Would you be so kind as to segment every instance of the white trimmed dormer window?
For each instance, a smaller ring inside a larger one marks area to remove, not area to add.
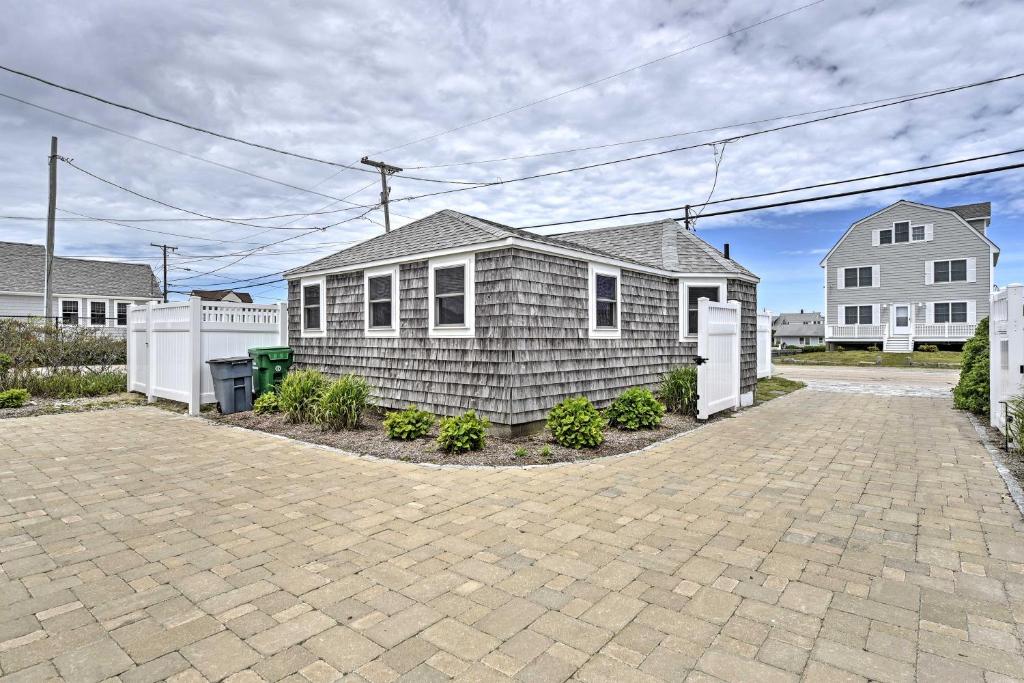
[[[933,241],[933,224],[914,224],[909,221],[893,222],[893,228],[877,229],[873,231],[872,242],[874,246],[887,245],[903,243]]]
[[[589,315],[589,337],[594,338],[604,338],[617,339],[621,337],[621,269],[614,267],[591,263],[589,267],[588,301]]]
[[[473,254],[467,254],[434,259],[430,260],[428,267],[428,300],[429,335],[433,337],[473,337],[475,328],[475,258]]]
[[[301,337],[322,337],[326,335],[326,277],[303,278],[300,282],[301,314]]]
[[[400,332],[399,311],[399,267],[398,265],[364,271],[364,282],[365,304],[364,310],[365,332],[367,336],[388,337],[398,337]]]
[[[870,266],[865,266],[845,267],[837,269],[837,281],[836,285],[838,289],[853,288],[880,287],[880,268],[877,264]]]

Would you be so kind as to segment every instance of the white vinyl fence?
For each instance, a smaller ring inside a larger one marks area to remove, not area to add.
[[[756,335],[757,345],[757,378],[770,378],[772,374],[772,362],[771,347],[772,343],[771,332],[771,322],[772,314],[768,311],[764,311],[757,314],[757,331]]]
[[[145,393],[150,401],[161,398],[188,403],[190,414],[197,415],[201,404],[215,402],[212,377],[206,361],[218,358],[246,356],[251,347],[287,345],[287,304],[255,304],[224,302],[206,302],[194,297],[185,302],[153,303],[128,308],[128,390]]]
[[[991,294],[989,329],[990,359],[990,424],[1005,433],[1005,401],[1024,392],[1022,381],[1024,377],[1024,285],[1012,284]]]
[[[728,409],[734,409],[740,406],[741,357],[740,352],[741,322],[740,303],[733,300],[723,303],[710,301],[704,296],[698,299],[698,329],[697,352],[699,357],[697,415],[698,419],[705,420],[713,414]]]

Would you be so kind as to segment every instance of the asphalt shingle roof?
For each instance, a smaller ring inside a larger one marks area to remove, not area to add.
[[[945,208],[956,213],[966,220],[985,218],[991,217],[991,202],[981,202],[971,204],[954,206]]]
[[[782,324],[774,332],[777,337],[824,337],[824,325],[798,324]]]
[[[251,294],[247,292],[228,289],[229,290],[192,290],[189,296],[194,296],[206,301],[222,301],[229,295],[233,293],[239,298],[242,303],[253,303]]]
[[[53,262],[54,294],[88,295],[135,298],[157,297],[160,287],[149,265],[59,257],[55,257]],[[0,242],[0,291],[33,292],[43,293],[44,281],[45,246],[7,242]]]
[[[385,259],[400,258],[441,249],[465,247],[514,236],[526,240],[575,250],[673,272],[739,274],[755,277],[752,273],[735,262],[725,258],[720,252],[674,221],[662,220],[649,223],[579,231],[548,236],[530,233],[491,221],[449,210],[443,210],[311,263],[286,271],[285,277],[306,273],[358,265]]]

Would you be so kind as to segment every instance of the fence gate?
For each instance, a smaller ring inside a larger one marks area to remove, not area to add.
[[[697,347],[698,359],[698,419],[703,420],[720,411],[740,406],[740,304],[736,300],[725,303],[713,302],[706,298],[700,298],[698,302],[698,342]]]

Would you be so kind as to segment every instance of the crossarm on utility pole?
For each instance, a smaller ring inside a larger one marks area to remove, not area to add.
[[[380,172],[382,187],[380,198],[384,210],[385,222],[385,231],[390,233],[390,222],[388,205],[390,190],[387,183],[387,176],[401,172],[403,169],[399,167],[387,164],[383,162],[370,160],[369,158],[364,156],[360,163],[377,168]]]

